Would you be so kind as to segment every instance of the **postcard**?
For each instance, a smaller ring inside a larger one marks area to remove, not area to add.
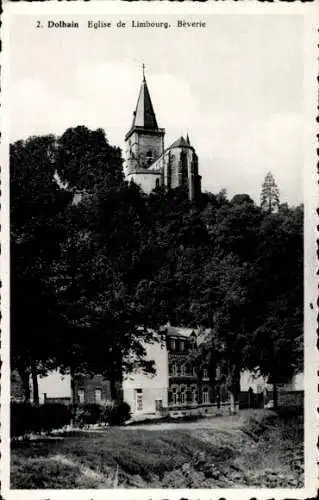
[[[2,254],[1,485],[4,499],[115,498],[169,499],[266,498],[308,498],[317,494],[317,359],[316,336],[317,300],[316,212],[318,195],[316,174],[317,46],[318,11],[311,4],[268,5],[251,2],[178,3],[174,2],[69,2],[5,3],[2,30]]]

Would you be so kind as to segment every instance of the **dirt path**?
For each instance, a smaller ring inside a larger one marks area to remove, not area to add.
[[[185,429],[189,430],[194,429],[199,429],[203,428],[208,429],[224,430],[228,431],[237,430],[241,428],[243,421],[248,415],[239,414],[241,415],[230,416],[216,417],[207,418],[192,422],[170,422],[156,423],[152,424],[151,422],[146,424],[132,425],[123,426],[123,429],[128,430],[144,430],[157,431],[181,429]]]

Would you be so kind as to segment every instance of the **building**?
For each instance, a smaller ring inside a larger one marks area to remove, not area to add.
[[[165,149],[164,142],[165,129],[158,127],[157,121],[143,69],[143,78],[135,110],[133,114],[133,122],[125,137],[124,160],[124,169],[125,177],[128,181],[132,181],[141,186],[142,190],[147,193],[160,186],[165,186],[169,189],[180,187],[185,187],[188,191],[190,201],[196,200],[201,191],[201,177],[198,172],[198,158],[194,148],[190,142],[188,134],[184,137],[180,137]]]
[[[203,341],[205,336],[202,331],[186,328],[167,326],[162,332],[161,336],[152,343],[145,344],[146,358],[153,361],[156,369],[155,375],[145,374],[138,370],[129,374],[124,374],[120,393],[122,399],[130,405],[134,418],[143,418],[152,415],[204,413],[202,414],[230,414],[229,394],[224,384],[220,384],[217,388],[215,381],[215,374],[211,372],[208,361],[204,360],[195,368],[190,358],[191,351]],[[38,380],[40,403],[60,402],[69,405],[74,399],[77,404],[89,404],[94,403],[104,405],[112,401],[109,381],[98,375],[92,377],[84,376],[78,376],[72,381],[70,375],[62,375],[57,372],[51,374]]]

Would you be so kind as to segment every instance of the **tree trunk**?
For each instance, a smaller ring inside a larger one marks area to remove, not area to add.
[[[117,401],[118,399],[118,393],[117,382],[115,377],[111,376],[110,379],[110,387],[111,397],[112,401]]]
[[[33,403],[37,405],[39,405],[39,390],[38,385],[37,368],[36,363],[33,361],[31,364],[31,375],[32,379],[33,395]]]
[[[22,370],[24,371],[19,371],[19,375],[22,381],[22,385],[24,394],[24,402],[26,403],[30,403],[30,398],[31,394],[30,389],[30,372],[27,370]]]
[[[77,401],[76,395],[75,378],[75,371],[73,367],[71,367],[70,370],[71,388],[71,399],[73,407],[76,405]]]
[[[75,375],[75,371],[74,367],[70,367],[70,371],[71,397],[72,408],[71,411],[71,426],[75,426],[76,420],[77,411],[76,407],[77,403],[76,392]]]
[[[110,373],[110,387],[111,397],[112,401],[119,402],[123,400],[123,373],[122,354],[119,348],[115,356],[115,351],[114,353],[114,360],[115,360],[112,371]]]
[[[230,411],[231,415],[234,415],[236,412],[236,400],[234,392],[230,390],[229,392],[230,396]]]
[[[275,383],[273,383],[273,397],[274,405],[274,409],[277,409],[278,407],[278,391],[277,384]]]

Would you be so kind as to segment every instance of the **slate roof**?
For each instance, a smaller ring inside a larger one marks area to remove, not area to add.
[[[187,139],[186,139],[182,136],[179,138],[170,145],[167,149],[169,149],[181,147],[185,147],[193,149],[191,145],[190,144],[188,136],[187,135]]]
[[[136,126],[139,127],[144,127],[144,128],[157,130],[158,127],[155,114],[151,100],[145,77],[144,76],[141,86],[138,98],[136,109],[134,113],[134,117],[132,125],[132,128]]]

